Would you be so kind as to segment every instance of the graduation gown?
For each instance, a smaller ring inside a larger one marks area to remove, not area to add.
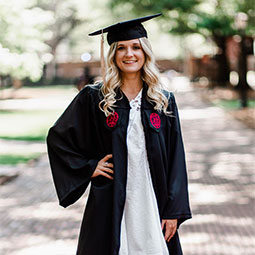
[[[81,226],[77,251],[77,255],[118,255],[120,244],[120,229],[125,201],[127,176],[127,150],[126,139],[130,107],[128,99],[120,89],[116,90],[116,105],[114,114],[106,117],[97,105],[103,98],[100,90],[101,84],[91,86],[87,86],[78,94],[53,126],[49,130],[47,138],[48,153],[54,182],[61,207],[66,207],[79,200],[91,181],[91,187]],[[153,109],[153,104],[148,101],[146,97],[148,86],[144,83],[142,92],[141,111],[141,119],[144,130],[147,154],[153,186],[155,192],[159,213],[161,219],[178,219],[178,227],[183,222],[191,217],[188,194],[185,156],[178,113],[177,107],[173,93],[164,91],[169,100],[168,110],[172,112],[173,117],[158,112]],[[91,177],[98,163],[106,154],[113,154],[112,162],[114,166],[114,179],[111,180],[103,176]],[[177,230],[177,232],[167,244],[170,255],[180,255],[182,252]]]

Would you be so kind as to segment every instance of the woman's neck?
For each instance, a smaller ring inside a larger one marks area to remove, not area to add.
[[[133,74],[122,74],[122,85],[121,87],[122,91],[132,94],[138,93],[142,88],[143,86],[143,81],[142,81],[140,73],[137,73]]]

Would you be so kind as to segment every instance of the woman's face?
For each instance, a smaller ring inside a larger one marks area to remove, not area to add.
[[[142,48],[139,40],[137,39],[132,39],[134,40],[123,41],[119,41],[117,47],[115,56],[115,60],[118,67],[122,72],[128,74],[135,73],[139,72],[144,64],[145,60],[145,55]]]

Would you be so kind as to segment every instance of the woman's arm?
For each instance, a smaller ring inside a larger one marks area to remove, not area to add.
[[[57,121],[50,129],[48,133],[47,140],[48,154],[54,182],[59,200],[61,206],[66,207],[78,200],[87,187],[100,159],[95,157],[95,152],[96,136],[94,135],[93,124],[94,115],[92,107],[93,101],[90,94],[89,88],[85,88],[78,94]]]

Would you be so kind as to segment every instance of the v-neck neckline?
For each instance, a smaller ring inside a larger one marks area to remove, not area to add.
[[[134,98],[130,100],[128,98],[122,89],[120,89],[124,96],[124,98],[125,96],[129,103],[130,103],[134,100],[142,93],[143,87],[142,87],[138,93],[135,97],[136,98]]]
[[[128,98],[126,96],[119,86],[116,91],[116,107],[118,108],[129,109],[131,108],[129,102]],[[153,109],[154,105],[150,102],[147,99],[147,95],[148,85],[145,83],[143,83],[143,87],[141,88],[142,92],[141,99],[141,108],[146,109]]]
[[[141,95],[143,88],[141,88],[141,89],[138,93],[135,98],[132,99],[128,102],[130,103],[136,100],[137,100],[137,98]]]

